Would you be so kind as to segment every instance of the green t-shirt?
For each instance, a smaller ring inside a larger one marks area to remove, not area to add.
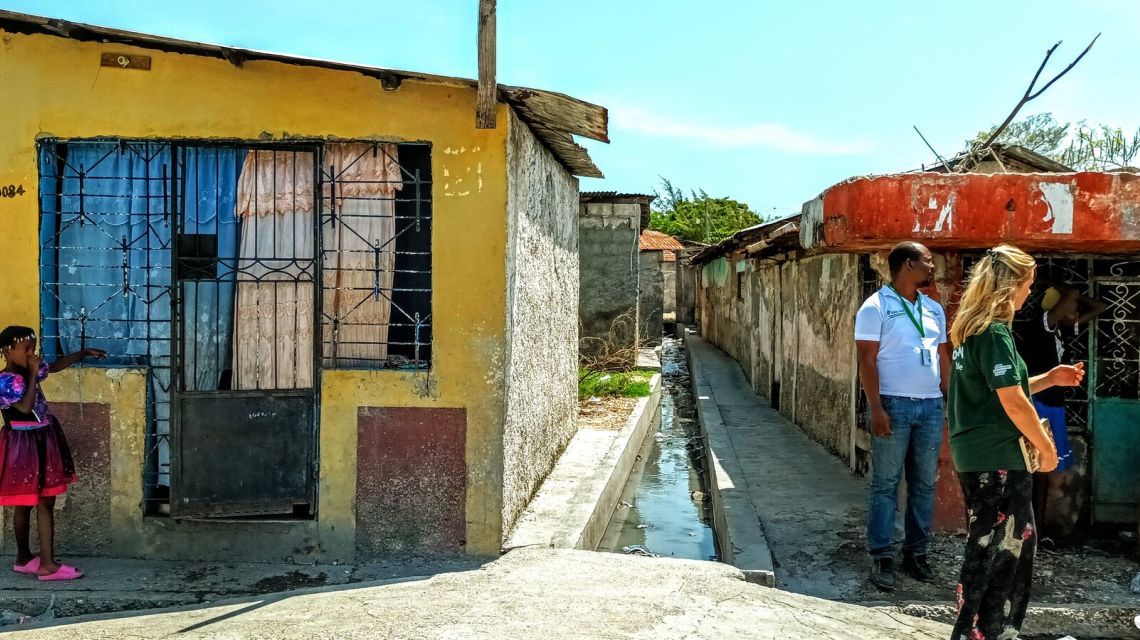
[[[997,389],[1020,385],[1029,396],[1029,379],[1026,364],[1018,354],[1009,326],[994,322],[984,332],[966,339],[953,353],[948,408],[949,438],[955,466],[959,472],[975,472],[1005,470],[1026,470],[1018,442],[1021,434],[1005,411],[996,392]]]

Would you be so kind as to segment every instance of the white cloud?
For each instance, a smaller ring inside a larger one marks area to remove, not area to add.
[[[737,125],[728,125],[696,119],[686,120],[658,113],[646,108],[618,103],[600,101],[609,108],[611,126],[616,129],[661,138],[670,138],[719,147],[764,147],[792,153],[812,155],[848,155],[864,153],[872,149],[873,145],[865,139],[834,140],[822,138],[798,131],[784,124],[765,122]]]

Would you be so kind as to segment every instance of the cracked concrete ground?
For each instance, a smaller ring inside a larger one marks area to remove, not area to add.
[[[869,560],[865,543],[867,479],[855,476],[839,458],[826,451],[754,393],[738,363],[719,349],[695,335],[686,339],[694,368],[699,367],[720,412],[742,475],[736,486],[746,486],[771,550],[778,588],[827,599],[891,606],[900,611],[916,603],[951,604],[965,545],[964,536],[937,535],[931,547],[931,558],[937,579],[927,584],[900,575],[898,588],[887,595],[868,582]],[[1131,617],[1140,611],[1140,598],[1130,592],[1130,581],[1140,567],[1134,546],[1111,540],[1086,540],[1081,546],[1041,551],[1037,558],[1032,601],[1043,613],[1030,612],[1028,627],[1043,628],[1063,631],[1054,638],[1077,629],[1113,631],[1106,637],[1128,638],[1139,637]],[[946,619],[952,616],[952,608],[921,607],[914,612]],[[901,539],[901,513],[897,519]]]
[[[736,569],[718,563],[626,556],[580,551],[530,548],[515,551],[482,569],[372,586],[330,587],[313,592],[276,595],[174,611],[61,622],[68,624],[18,631],[9,637],[28,640],[64,637],[74,640],[105,638],[239,638],[283,640],[306,638],[508,638],[554,640],[580,639],[701,638],[862,639],[945,639],[951,630],[945,625],[900,614],[823,600],[750,584]]]

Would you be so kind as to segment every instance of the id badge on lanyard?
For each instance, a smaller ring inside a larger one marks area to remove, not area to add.
[[[923,367],[933,366],[933,356],[932,351],[925,346],[925,332],[922,322],[921,293],[916,294],[917,319],[904,297],[891,284],[891,289],[895,292],[899,299],[908,318],[917,331],[920,337],[920,360]]]

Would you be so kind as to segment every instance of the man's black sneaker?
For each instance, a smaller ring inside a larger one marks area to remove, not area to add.
[[[935,575],[929,564],[925,554],[914,554],[904,553],[903,568],[910,576],[919,581],[928,582],[934,579]]]
[[[872,559],[871,571],[870,575],[872,583],[881,590],[886,591],[892,591],[896,585],[896,577],[893,567],[893,559],[890,558]]]

